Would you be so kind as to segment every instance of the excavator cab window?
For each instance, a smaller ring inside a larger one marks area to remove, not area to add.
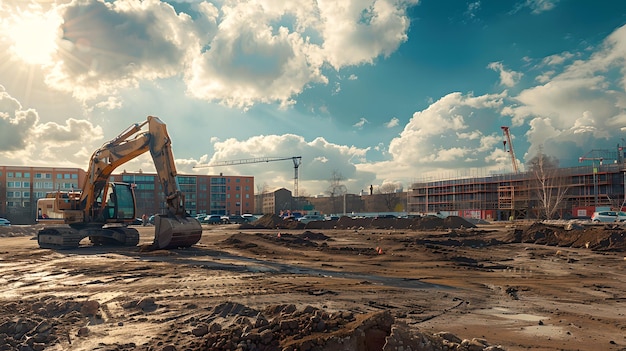
[[[105,219],[133,219],[135,215],[135,205],[132,190],[129,184],[121,183],[111,183],[108,188],[106,205],[104,208],[104,215]]]
[[[135,209],[134,196],[133,191],[130,184],[121,183],[117,183],[114,187],[114,196],[116,200],[117,204],[117,219],[135,219]]]

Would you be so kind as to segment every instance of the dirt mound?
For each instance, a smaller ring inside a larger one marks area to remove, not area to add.
[[[292,219],[286,220],[279,216],[275,214],[267,214],[253,222],[241,224],[239,228],[242,229],[302,229],[306,226],[304,224],[299,222]]]
[[[517,228],[509,234],[505,241],[513,243],[530,243],[564,247],[587,248],[594,250],[623,251],[626,250],[626,232],[623,227],[614,224],[604,225],[591,225],[575,227],[572,229],[566,226],[552,225],[537,222],[522,228]]]
[[[235,302],[224,302],[214,306],[187,306],[197,311],[191,318],[186,311],[177,318],[164,320],[160,333],[153,335],[142,345],[131,343],[99,343],[98,350],[257,350],[261,351],[300,350],[334,351],[380,350],[421,349],[419,345],[429,345],[431,350],[442,350],[446,346],[450,349],[466,350],[478,340],[463,340],[449,333],[427,334],[395,320],[388,311],[360,314],[349,311],[328,311],[310,306],[299,307],[293,304],[270,305],[260,310]],[[106,323],[106,310],[95,300],[75,301],[47,296],[34,300],[23,300],[18,303],[4,304],[0,309],[0,350],[42,350],[72,344],[72,340],[84,338],[95,332],[99,325]],[[168,311],[167,304],[162,304],[150,298],[126,303],[122,306],[134,315],[147,317]],[[481,339],[478,347],[474,346],[470,350],[485,350],[489,345]],[[490,350],[502,350],[496,346],[491,346]]]
[[[346,216],[342,216],[338,220],[328,221],[314,221],[304,224],[296,221],[284,220],[280,217],[275,215],[265,215],[253,223],[241,225],[240,229],[343,229],[402,229],[425,230],[439,230],[469,228],[474,228],[477,226],[461,217],[455,216],[450,216],[444,219],[435,216],[431,216],[420,218],[353,218]]]
[[[37,232],[43,228],[44,225],[38,224],[36,225],[18,225],[4,226],[0,226],[0,237],[13,237],[32,236],[36,236]]]

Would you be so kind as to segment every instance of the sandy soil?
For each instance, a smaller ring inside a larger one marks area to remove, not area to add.
[[[410,350],[626,350],[626,259],[624,251],[624,231],[618,226],[513,224],[507,223],[424,230],[351,226],[341,228],[243,229],[236,225],[205,226],[202,240],[192,248],[143,252],[137,247],[93,247],[85,239],[80,249],[56,251],[39,248],[33,237],[39,227],[21,226],[0,229],[0,350]],[[152,243],[154,227],[137,227],[141,235],[140,245]]]

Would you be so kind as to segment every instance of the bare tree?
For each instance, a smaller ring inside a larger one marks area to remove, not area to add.
[[[389,212],[394,211],[396,206],[400,201],[400,195],[397,191],[401,188],[397,184],[391,183],[385,183],[377,188],[377,193],[380,194],[384,202],[385,207]]]
[[[257,190],[257,194],[264,194],[269,192],[269,185],[265,182],[262,184],[257,184],[256,186]]]
[[[553,219],[558,211],[561,207],[569,188],[567,181],[567,177],[563,175],[558,166],[558,160],[552,157],[545,155],[541,149],[540,149],[536,156],[529,161],[529,168],[535,184],[534,188],[539,205],[540,217],[547,219]]]
[[[331,200],[332,209],[333,213],[338,213],[340,212],[338,207],[341,202],[336,199],[344,196],[347,192],[347,187],[342,183],[345,179],[341,173],[337,170],[333,170],[330,180],[330,184],[326,192],[329,196]]]

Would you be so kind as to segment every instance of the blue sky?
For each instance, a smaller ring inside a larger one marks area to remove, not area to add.
[[[91,153],[131,124],[141,122],[149,115],[157,115],[167,124],[179,173],[254,175],[257,188],[293,187],[293,163],[287,162],[196,168],[214,162],[252,158],[302,156],[299,184],[300,195],[322,194],[328,189],[333,172],[341,174],[350,194],[389,183],[405,189],[416,180],[512,172],[512,162],[504,147],[501,126],[509,126],[520,169],[541,149],[565,166],[579,165],[578,158],[594,150],[615,150],[623,141],[626,124],[626,3],[619,1],[520,0],[516,1],[364,0],[318,1],[133,1],[52,1],[3,0],[0,6],[0,165],[62,166],[87,168]],[[155,171],[147,154],[119,169]]]

